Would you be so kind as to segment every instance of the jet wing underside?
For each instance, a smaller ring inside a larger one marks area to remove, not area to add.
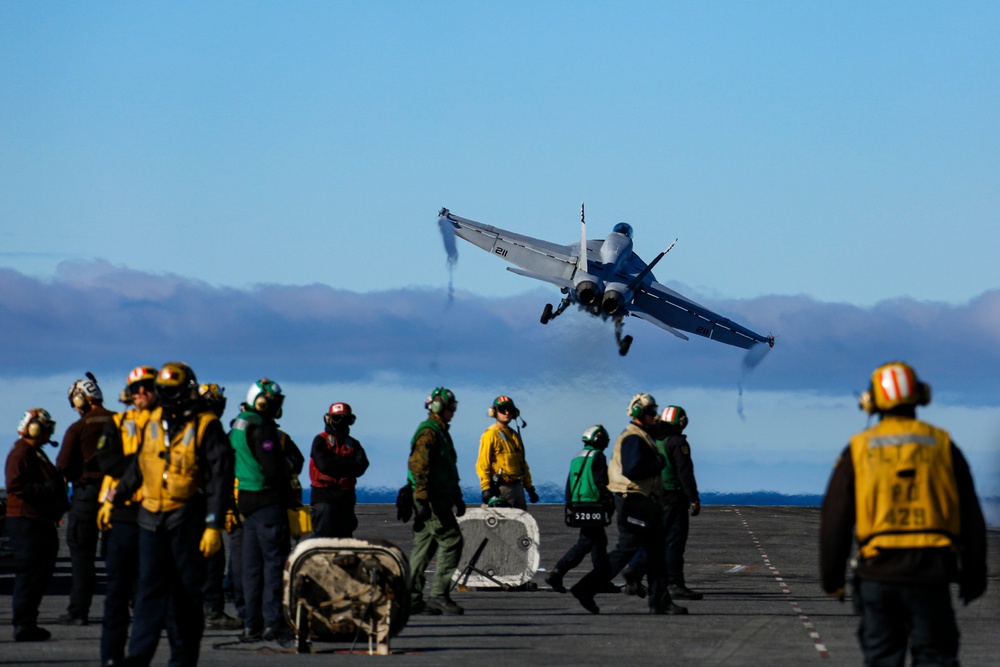
[[[446,217],[454,223],[456,235],[524,270],[516,273],[560,284],[571,279],[576,268],[578,248],[551,243],[459,217],[449,212]]]
[[[635,315],[661,325],[687,332],[741,348],[748,349],[759,343],[771,344],[771,339],[738,324],[682,296],[678,293],[656,282],[636,290],[630,309]]]

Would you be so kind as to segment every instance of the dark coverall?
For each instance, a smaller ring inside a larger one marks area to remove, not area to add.
[[[206,560],[198,548],[206,527],[222,530],[225,513],[233,487],[233,451],[218,419],[210,422],[196,448],[199,472],[199,492],[178,509],[164,512],[150,511],[144,504],[139,511],[140,543],[139,561],[140,565],[139,581],[126,665],[148,665],[154,657],[161,633],[166,626],[171,650],[170,666],[197,665],[204,628],[203,593]],[[143,474],[138,458],[127,468],[116,489],[114,505],[121,505],[143,486]],[[165,417],[167,442],[171,442],[198,415],[186,411],[183,415]],[[142,447],[151,446],[147,439]]]
[[[97,513],[100,503],[98,497],[103,477],[97,458],[97,446],[107,424],[113,422],[114,413],[95,403],[87,414],[72,424],[65,433],[55,465],[73,487],[71,504],[67,521],[66,538],[70,554],[72,574],[72,583],[69,602],[65,618],[86,623],[96,586],[96,561],[100,532],[96,524]]]
[[[958,665],[959,632],[951,601],[949,582],[958,581],[960,598],[968,603],[982,595],[987,585],[986,550],[986,527],[967,462],[953,442],[951,460],[958,494],[961,534],[958,538],[961,546],[961,568],[957,552],[949,548],[902,548],[881,550],[876,557],[859,560],[854,590],[863,613],[857,634],[868,666],[903,666],[908,642],[916,665]],[[820,545],[820,567],[823,590],[831,594],[844,590],[846,565],[852,548],[856,518],[855,471],[849,445],[838,460],[828,486],[821,510]]]
[[[664,479],[665,490],[661,501],[665,546],[665,558],[668,585],[685,586],[684,555],[689,532],[690,519],[689,508],[692,504],[700,501],[689,444],[684,434],[674,434],[662,440],[657,440],[657,447],[662,451],[667,463],[664,474],[666,478],[668,467],[672,472],[670,480]],[[623,573],[625,580],[639,582],[645,574],[647,567],[645,550],[639,552]]]
[[[630,493],[626,496],[616,492],[615,498],[618,532],[618,542],[608,557],[610,569],[593,569],[573,587],[572,592],[579,598],[591,598],[604,589],[609,581],[622,571],[639,549],[645,549],[649,564],[648,574],[650,582],[649,608],[656,613],[669,608],[672,602],[667,586],[664,559],[664,543],[662,511],[657,498],[650,498],[638,493]],[[655,453],[639,436],[630,434],[623,438],[620,448],[622,473],[627,479],[640,480],[660,476],[664,463],[663,458]]]
[[[324,432],[316,436],[312,442],[310,464],[311,497],[313,529],[315,537],[351,537],[358,524],[355,513],[357,477],[363,475],[369,466],[368,458],[360,442],[348,434],[346,428],[339,432],[327,427]]]
[[[8,456],[5,466],[6,487],[8,492],[6,524],[16,568],[12,602],[15,633],[36,627],[39,606],[53,575],[59,550],[57,523],[68,508],[67,492],[61,476],[42,450],[42,444],[32,444],[22,438],[15,443]]]

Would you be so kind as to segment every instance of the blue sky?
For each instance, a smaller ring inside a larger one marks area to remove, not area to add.
[[[465,438],[466,481],[489,400],[498,393],[521,394],[527,441],[546,477],[558,482],[580,432],[596,419],[618,428],[631,393],[651,390],[663,402],[693,405],[691,435],[706,490],[820,492],[839,447],[866,422],[852,404],[873,366],[891,357],[908,358],[936,391],[926,415],[951,429],[974,465],[981,490],[1000,494],[1000,297],[995,255],[1000,242],[1000,45],[1000,8],[994,3],[719,3],[475,2],[79,4],[41,3],[0,4],[0,396],[0,422],[13,426],[26,407],[49,405],[64,428],[73,419],[63,395],[71,380],[92,369],[113,395],[133,365],[186,358],[202,378],[225,382],[234,403],[256,377],[270,375],[290,388],[286,428],[306,447],[328,402],[347,399],[363,410],[355,431],[378,452],[371,480],[401,478],[405,447],[427,391],[440,383],[465,391],[455,429]],[[453,305],[444,298],[449,275],[434,218],[441,205],[469,218],[563,243],[576,241],[581,201],[594,236],[625,219],[636,228],[636,251],[648,260],[677,236],[680,242],[656,270],[657,279],[778,340],[778,346],[751,375],[741,376],[741,351],[701,341],[681,342],[641,322],[628,322],[637,342],[625,361],[614,354],[609,327],[572,315],[542,328],[536,321],[542,305],[558,295],[505,271],[503,263],[467,245],[460,246]]]

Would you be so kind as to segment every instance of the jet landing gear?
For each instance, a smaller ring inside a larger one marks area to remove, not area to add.
[[[615,329],[615,336],[619,351],[619,355],[623,357],[626,356],[633,341],[633,337],[629,335],[622,337],[623,325],[623,317],[614,317]]]
[[[570,300],[568,298],[562,300],[557,308],[554,311],[552,304],[546,304],[541,315],[540,320],[541,324],[545,325],[551,320],[563,313],[570,304]]]

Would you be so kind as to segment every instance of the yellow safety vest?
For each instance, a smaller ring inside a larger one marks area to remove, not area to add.
[[[123,454],[127,456],[135,453],[140,449],[144,433],[152,411],[133,409],[113,415],[113,419],[120,433],[123,447]],[[117,487],[119,479],[105,474],[102,482],[102,486],[99,496],[100,500],[104,502],[111,490]],[[142,490],[141,487],[125,504],[142,501]]]
[[[139,463],[143,478],[142,491],[143,495],[142,506],[150,512],[168,512],[178,509],[195,496],[199,490],[198,448],[202,443],[207,425],[219,419],[213,412],[202,412],[185,425],[184,429],[173,436],[168,447],[165,438],[166,427],[162,419],[161,409],[157,408],[151,414],[145,432],[143,446],[139,454]]]
[[[625,477],[622,472],[621,453],[621,444],[626,437],[634,435],[639,436],[655,455],[659,453],[651,436],[644,430],[635,424],[630,422],[616,440],[608,470],[609,480],[608,489],[615,493],[639,493],[651,498],[655,498],[661,495],[663,489],[662,476],[658,471],[655,476],[639,480],[635,480]]]
[[[889,416],[873,427],[851,438],[850,447],[855,474],[856,526],[860,558],[865,559],[873,557],[882,549],[899,549],[953,547],[961,528],[957,485],[954,476],[950,438],[946,431],[912,418]]]
[[[523,482],[525,488],[533,485],[525,454],[524,445],[518,433],[508,426],[495,422],[481,435],[480,446],[476,467],[483,491],[490,488],[493,474],[497,474],[506,479]]]

